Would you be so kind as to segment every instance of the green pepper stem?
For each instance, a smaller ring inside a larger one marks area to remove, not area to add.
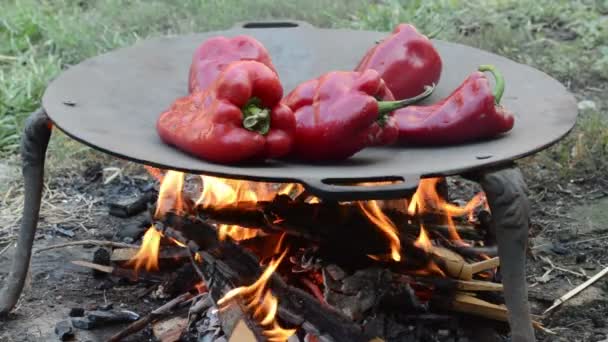
[[[495,79],[495,86],[493,94],[496,105],[500,104],[501,99],[504,93],[505,85],[505,81],[503,76],[501,72],[493,65],[479,65],[478,70],[482,72],[486,72],[486,71],[491,73]]]
[[[267,134],[270,128],[270,109],[261,107],[261,101],[256,98],[251,98],[247,103],[242,109],[243,117],[243,126],[245,129],[265,135]]]
[[[401,100],[397,101],[378,101],[378,114],[381,115],[389,113],[393,111],[410,105],[418,102],[426,98],[432,94],[436,87],[434,83],[430,86],[424,86],[424,92],[414,97]]]

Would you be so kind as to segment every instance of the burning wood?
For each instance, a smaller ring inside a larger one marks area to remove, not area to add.
[[[188,259],[189,253],[183,247],[177,246],[171,246],[167,248],[160,249],[158,256],[158,260],[173,260]],[[130,248],[119,248],[112,250],[111,261],[119,263],[127,261],[134,259],[140,249]]]
[[[145,234],[139,250],[116,250],[111,260],[117,262],[126,260],[136,270],[145,269],[147,273],[159,269],[159,259],[171,259],[188,255],[205,282],[202,287],[219,307],[221,318],[231,311],[239,312],[224,329],[231,333],[239,321],[246,322],[256,336],[272,341],[283,341],[300,329],[316,336],[327,335],[336,340],[365,341],[377,336],[365,336],[357,324],[372,310],[424,312],[432,298],[455,298],[449,309],[501,320],[507,316],[502,306],[483,301],[470,294],[477,292],[502,292],[502,285],[480,280],[479,273],[499,267],[498,257],[492,259],[476,251],[483,245],[484,232],[472,227],[475,209],[486,206],[484,194],[478,194],[463,207],[449,203],[436,191],[441,178],[424,179],[410,201],[367,201],[336,203],[323,203],[311,196],[298,184],[274,184],[200,176],[201,190],[194,198],[186,194],[184,173],[169,171],[163,176],[154,215],[155,221]],[[363,280],[373,268],[381,268],[388,281],[376,283]],[[333,272],[331,282],[326,271],[329,264],[339,265],[350,271]],[[286,257],[291,263],[291,273],[286,265],[278,267]],[[262,272],[258,260],[270,260]],[[350,320],[337,313],[336,309],[346,313]],[[302,290],[285,283],[298,284]],[[158,251],[166,243],[170,247]]]
[[[147,271],[158,270],[158,259],[160,242],[162,235],[153,225],[146,232],[143,237],[141,247],[134,257],[128,263],[133,266],[136,271],[140,270],[144,266]]]
[[[268,280],[286,255],[288,248],[277,259],[272,261],[262,274],[258,280],[249,286],[236,288],[230,291],[223,297],[218,302],[220,309],[225,308],[230,301],[238,297],[243,302],[245,307],[248,312],[252,312],[253,317],[263,329],[263,335],[271,342],[278,341],[278,342],[286,340],[295,333],[296,329],[283,329],[277,322],[275,318],[278,308],[278,300],[267,287]]]

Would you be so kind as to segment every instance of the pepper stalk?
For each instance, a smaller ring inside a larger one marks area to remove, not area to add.
[[[495,87],[493,93],[494,99],[496,105],[500,104],[501,99],[504,93],[505,85],[505,81],[503,76],[501,72],[493,65],[481,65],[478,67],[478,71],[485,72],[490,72],[493,76],[495,80]]]
[[[428,85],[424,87],[424,92],[414,97],[401,100],[397,101],[378,101],[378,110],[379,116],[377,121],[383,126],[388,120],[389,114],[395,110],[411,105],[423,100],[429,96],[435,91],[436,85],[433,83],[432,85]]]
[[[262,107],[260,98],[253,97],[248,101],[242,109],[243,117],[243,127],[251,131],[259,133],[263,135],[267,134],[270,128],[270,109]]]

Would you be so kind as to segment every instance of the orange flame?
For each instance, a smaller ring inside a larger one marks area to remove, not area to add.
[[[183,212],[183,199],[182,194],[184,179],[184,173],[177,171],[169,170],[164,177],[160,186],[155,217],[160,218],[170,210],[174,209],[178,213]]]
[[[157,181],[162,182],[164,175],[163,177],[163,173],[161,169],[146,165],[144,165],[144,167],[148,172],[150,175],[154,177]]]
[[[228,237],[229,237],[236,241],[240,241],[250,239],[262,234],[261,231],[257,229],[246,228],[236,225],[219,224],[218,229],[218,237],[220,241],[224,241]]]
[[[359,202],[358,203],[362,211],[373,224],[374,224],[389,238],[390,242],[391,256],[394,261],[399,262],[401,259],[401,243],[399,238],[397,229],[393,222],[383,213],[378,203],[378,201],[372,200],[373,201]]]
[[[136,271],[140,270],[143,266],[148,271],[159,270],[158,261],[160,241],[162,233],[158,231],[153,224],[146,232],[143,237],[142,243],[136,255],[128,261],[127,265],[133,266]]]
[[[432,249],[433,247],[431,242],[429,238],[423,225],[420,225],[420,231],[419,236],[415,242],[414,241],[414,245],[420,248],[426,252],[429,253]]]
[[[285,249],[283,253],[276,259],[272,260],[259,278],[251,285],[236,288],[230,291],[222,298],[217,302],[220,310],[227,308],[229,302],[239,296],[248,312],[253,312],[252,316],[260,325],[264,329],[263,334],[267,337],[268,341],[286,341],[289,337],[295,333],[296,329],[285,329],[280,326],[276,320],[276,314],[278,310],[278,301],[267,287],[267,283],[271,276],[275,271],[287,253],[288,249]]]
[[[426,178],[421,180],[417,190],[408,206],[408,214],[412,216],[418,214],[433,213],[439,213],[445,215],[446,222],[448,226],[450,237],[453,240],[457,241],[461,240],[452,218],[468,215],[470,219],[475,209],[481,205],[487,206],[485,195],[483,192],[477,194],[463,207],[450,203],[437,194],[436,185],[444,178]]]
[[[203,184],[203,188],[199,197],[196,202],[196,206],[221,208],[232,206],[240,202],[271,201],[277,194],[292,195],[296,196],[305,190],[301,184],[293,183],[280,184],[248,181],[207,176],[201,176]]]
[[[184,248],[188,247],[183,243],[173,238],[169,238],[171,239],[169,240],[178,246]]]

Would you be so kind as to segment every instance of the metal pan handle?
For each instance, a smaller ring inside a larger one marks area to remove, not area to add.
[[[374,200],[375,199],[392,199],[410,197],[416,190],[420,180],[420,176],[407,176],[403,177],[393,177],[396,179],[402,178],[402,182],[389,184],[373,185],[345,185],[328,183],[328,180],[310,179],[305,179],[301,180],[303,184],[310,193],[325,200],[334,201]],[[369,180],[354,180],[362,182],[374,182]]]
[[[286,28],[284,29],[305,28],[312,28],[313,26],[309,23],[303,21],[291,20],[270,20],[266,21],[240,22],[235,23],[232,29],[265,29],[269,28],[274,29],[279,29]]]

